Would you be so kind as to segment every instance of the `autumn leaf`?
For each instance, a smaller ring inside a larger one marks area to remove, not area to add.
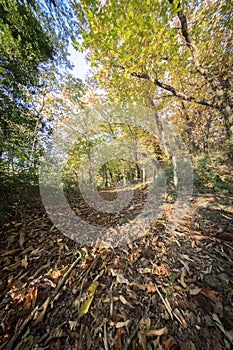
[[[81,304],[79,314],[79,318],[80,318],[87,313],[89,309],[94,298],[94,295],[97,288],[100,282],[96,281],[92,283],[88,289],[87,293],[88,295],[87,300],[85,301]]]

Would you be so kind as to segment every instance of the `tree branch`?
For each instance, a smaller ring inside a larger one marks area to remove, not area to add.
[[[203,105],[210,107],[216,108],[213,104],[213,103],[206,101],[208,100],[196,98],[195,96],[188,96],[185,94],[181,92],[176,90],[173,86],[163,83],[156,79],[155,78],[154,83],[155,85],[165,90],[170,92],[173,96],[177,97],[182,100],[191,102],[192,101],[198,104]]]
[[[201,66],[199,58],[200,55],[197,47],[195,44],[195,43],[190,35],[188,28],[187,18],[182,9],[177,13],[180,22],[182,35],[183,35],[185,42],[187,46],[190,50],[192,54],[193,60],[197,70],[200,74],[206,78],[208,78],[208,71],[202,67]],[[170,4],[174,5],[174,0],[168,0]],[[178,6],[179,9],[181,6],[180,1],[177,6]]]
[[[152,80],[148,74],[146,73],[138,73],[134,72],[130,74],[132,75],[130,76],[135,77],[139,79],[145,79],[152,82],[154,85],[159,87],[171,93],[171,96],[174,96],[184,101],[188,101],[190,102],[192,101],[200,105],[202,105],[218,109],[213,103],[209,102],[205,99],[200,99],[194,96],[189,96],[179,91],[178,91],[172,86],[165,83],[160,82],[158,79]],[[125,70],[125,68],[121,66],[122,67],[117,67],[123,70]]]

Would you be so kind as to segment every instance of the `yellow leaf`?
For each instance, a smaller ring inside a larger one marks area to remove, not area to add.
[[[100,282],[96,281],[89,286],[88,291],[89,296],[88,299],[81,304],[79,314],[79,318],[80,318],[87,313],[90,307],[94,297],[95,292]]]

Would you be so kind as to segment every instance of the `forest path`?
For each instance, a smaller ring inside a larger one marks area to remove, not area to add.
[[[228,193],[207,193],[195,195],[189,210],[171,235],[165,228],[169,219],[169,209],[162,217],[157,219],[148,234],[125,246],[112,249],[101,247],[82,247],[60,233],[52,224],[35,194],[27,195],[27,204],[21,200],[14,209],[14,217],[1,229],[1,282],[0,287],[1,349],[141,349],[194,350],[231,349],[233,338],[232,286],[233,276],[233,242],[233,197]],[[114,199],[114,190],[101,192],[105,199]],[[80,209],[86,217],[94,214],[82,207],[81,202]],[[138,193],[139,199],[146,195],[143,191]]]

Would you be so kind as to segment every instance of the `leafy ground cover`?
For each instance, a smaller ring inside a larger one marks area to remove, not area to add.
[[[1,273],[0,294],[1,298],[0,307],[0,349],[105,349],[146,349],[186,350],[231,349],[233,342],[232,282],[233,278],[232,264],[233,260],[233,214],[232,167],[216,158],[211,160],[201,158],[196,177],[196,188],[189,210],[172,233],[168,233],[166,228],[170,219],[171,204],[166,206],[162,216],[156,220],[149,233],[124,247],[112,249],[103,247],[97,248],[82,246],[67,238],[57,230],[49,219],[40,201],[38,189],[32,186],[20,186],[10,189],[7,184],[3,190],[3,203],[7,204],[8,216],[3,216],[0,239]],[[79,212],[91,220],[97,220],[92,211],[88,209],[77,194],[76,200],[79,205]],[[138,191],[135,199],[135,204],[141,202],[143,198],[142,192]],[[110,199],[116,195],[111,191],[105,191],[102,195]],[[109,218],[101,218],[101,224]],[[211,161],[216,165],[214,170]]]

